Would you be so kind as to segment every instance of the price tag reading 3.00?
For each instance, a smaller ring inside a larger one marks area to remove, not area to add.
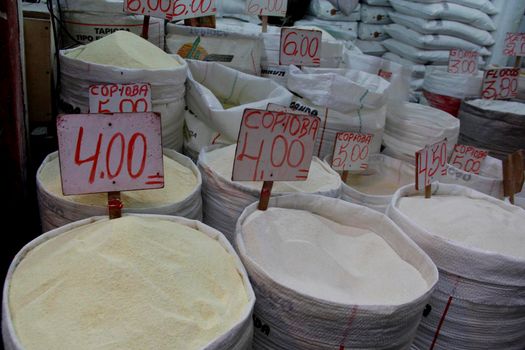
[[[289,65],[291,64],[301,66],[320,66],[320,57],[322,32],[314,30],[306,30],[291,28],[281,28],[280,47],[280,52],[279,57],[280,65]]]
[[[248,0],[246,4],[246,12],[251,15],[258,16],[268,16],[285,17],[287,9],[287,0]]]
[[[89,89],[89,109],[90,113],[115,113],[138,112],[149,112],[152,110],[151,95],[151,89],[150,84],[144,83],[137,83],[133,84],[105,84],[91,85]]]
[[[504,99],[517,97],[518,87],[519,68],[499,68],[497,69],[490,69],[485,72],[482,87],[481,97],[484,99]]]
[[[449,55],[448,72],[454,74],[469,74],[476,75],[478,68],[478,61],[479,53],[475,51],[468,51],[460,49],[451,49]]]
[[[368,169],[369,146],[373,138],[373,134],[362,134],[350,132],[344,132],[340,133],[337,133],[332,162],[332,169],[342,171],[347,170],[356,171],[363,171]]]
[[[246,109],[242,118],[237,145],[232,177],[232,181],[305,181],[308,175],[317,133],[320,127],[320,118],[311,116],[252,109]]]
[[[164,18],[168,20],[167,21],[215,15],[217,11],[215,4],[215,0],[124,0],[124,12],[133,14],[148,15],[153,17]]]
[[[416,189],[419,190],[429,185],[433,182],[438,180],[448,172],[446,167],[447,161],[446,138],[444,140],[433,144],[424,148],[416,153]]]
[[[163,164],[163,156],[161,142],[161,132],[160,115],[153,113],[119,113],[117,114],[86,114],[62,115],[57,118],[57,129],[59,144],[59,157],[63,191],[64,195],[160,188],[164,187]]]

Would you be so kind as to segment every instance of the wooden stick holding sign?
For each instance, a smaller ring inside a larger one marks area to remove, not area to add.
[[[268,16],[285,17],[287,9],[287,0],[248,0],[246,3],[246,13],[250,15],[257,16],[261,16],[262,26],[262,32],[265,33],[267,32],[268,20]]]
[[[254,109],[245,109],[240,127],[235,156],[232,177],[232,181],[264,181],[259,202],[259,210],[266,210],[274,181],[303,181],[307,179],[313,154],[314,145],[320,125],[320,119],[309,115],[300,115],[283,112],[276,112]]]
[[[525,167],[524,163],[525,161],[525,150],[519,150],[507,156],[507,158],[503,160],[503,180],[504,196],[509,198],[510,202],[514,205],[514,195],[522,190],[525,179],[524,175]]]
[[[336,138],[334,146],[332,161],[332,168],[337,171],[342,171],[342,181],[346,183],[350,171],[355,172],[362,172],[368,170],[369,146],[373,138],[373,134],[365,134],[350,132],[342,132],[336,134]]]
[[[425,198],[431,198],[431,184],[447,174],[447,170],[446,166],[447,162],[447,140],[445,139],[441,141],[427,146],[416,153],[415,183],[415,187],[418,191],[422,188],[424,188],[425,194]]]

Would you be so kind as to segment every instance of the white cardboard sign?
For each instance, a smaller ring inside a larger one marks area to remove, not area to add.
[[[425,147],[416,153],[416,189],[419,190],[438,180],[448,172],[446,167],[447,161],[446,138],[444,140]]]
[[[101,84],[91,85],[89,89],[89,109],[90,113],[115,113],[138,112],[152,112],[151,91],[150,83],[134,83],[132,84]]]
[[[251,15],[260,16],[269,16],[286,17],[287,5],[288,0],[247,0],[246,5],[246,12]]]
[[[488,156],[488,151],[471,146],[457,144],[454,146],[454,150],[450,159],[450,164],[457,168],[470,173],[479,174],[482,162]]]
[[[124,12],[129,13],[143,15],[147,15],[160,18],[167,19],[168,21],[199,17],[215,15],[217,11],[215,3],[215,0],[124,0]]]
[[[161,130],[160,115],[150,112],[142,113],[88,114],[60,115],[57,119],[57,129],[59,145],[59,157],[63,191],[64,195],[160,188],[164,187],[163,164],[163,156],[161,142]]]
[[[299,66],[320,66],[320,57],[322,32],[315,30],[307,30],[283,27],[281,30],[280,43],[280,50],[279,57],[280,65],[289,65],[291,64]]]
[[[518,91],[518,80],[520,71],[519,68],[514,68],[507,67],[501,68],[490,69],[485,72],[482,87],[481,97],[484,99],[501,99],[516,98]]]
[[[373,134],[365,134],[350,132],[342,132],[336,134],[336,138],[332,161],[332,167],[334,170],[343,171],[347,170],[352,171],[364,171],[368,169],[369,146],[373,138]]]
[[[525,56],[525,33],[517,33],[507,32],[504,44],[504,48],[503,53],[507,56]]]
[[[459,49],[451,49],[449,53],[448,72],[454,74],[467,74],[476,75],[478,70],[478,61],[479,53],[475,51],[471,51]]]
[[[276,112],[253,109],[245,109],[241,123],[233,168],[232,181],[303,181],[307,179],[313,154],[314,145],[320,125],[320,118],[308,115],[300,115],[283,112]]]

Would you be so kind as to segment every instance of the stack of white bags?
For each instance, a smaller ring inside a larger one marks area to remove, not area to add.
[[[364,53],[376,56],[381,56],[386,52],[386,48],[381,43],[390,37],[386,31],[386,26],[392,22],[388,14],[393,11],[388,0],[362,0],[361,9],[360,8],[361,16],[358,26],[358,39],[356,42],[356,46]]]

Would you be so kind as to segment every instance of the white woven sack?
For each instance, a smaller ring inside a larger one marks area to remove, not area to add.
[[[152,110],[161,114],[163,146],[181,151],[183,142],[183,125],[184,119],[183,115],[184,105],[185,83],[187,75],[188,67],[184,60],[176,55],[171,56],[179,63],[178,67],[167,69],[139,69],[115,67],[99,64],[90,63],[67,57],[66,54],[73,50],[60,50],[60,70],[62,87],[60,96],[63,112],[68,113],[74,112],[87,113],[89,109],[89,86],[93,84],[108,83],[151,83]]]
[[[435,94],[449,96],[461,99],[468,97],[479,96],[481,92],[481,88],[483,79],[483,71],[478,71],[476,75],[462,74],[455,74],[449,73],[447,67],[439,67],[427,66],[425,75],[423,88],[427,91]]]
[[[361,22],[365,23],[374,24],[388,24],[392,22],[389,17],[389,12],[393,11],[391,7],[379,6],[371,6],[364,4],[361,7]]]
[[[426,68],[425,65],[417,64],[396,54],[391,52],[386,52],[382,57],[383,59],[397,63],[405,67],[409,68],[412,74],[411,74],[414,79],[423,79],[424,77]]]
[[[178,223],[199,231],[215,240],[230,254],[243,281],[248,298],[248,302],[238,322],[231,327],[228,331],[214,339],[200,350],[244,350],[251,349],[253,331],[252,316],[252,312],[255,300],[255,296],[246,271],[237,254],[231,245],[226,239],[222,233],[198,221],[186,219],[181,217],[161,215],[133,214],[133,216],[162,219]],[[9,305],[9,290],[12,277],[15,270],[28,252],[42,244],[48,240],[60,235],[63,235],[77,228],[96,222],[108,220],[108,217],[93,217],[73,222],[45,233],[36,238],[24,246],[18,253],[13,260],[10,266],[4,283],[2,303],[2,330],[3,344],[6,350],[25,350],[16,334],[11,317]]]
[[[389,0],[361,0],[362,2],[362,3],[375,6],[390,6]]]
[[[385,30],[386,25],[380,24],[368,24],[360,21],[358,28],[358,38],[362,40],[375,41],[381,41],[389,37]]]
[[[123,0],[59,0],[62,10],[70,11],[85,12],[97,12],[108,13],[123,14]]]
[[[399,210],[399,202],[401,198],[418,194],[413,185],[407,185],[396,192],[386,214],[430,256],[439,269],[440,277],[437,287],[429,303],[432,309],[428,316],[423,318],[412,349],[428,349],[436,336],[435,349],[443,350],[448,349],[468,350],[491,349],[521,350],[525,341],[525,266],[525,260],[466,246],[461,243],[442,238],[416,224]],[[523,209],[468,188],[461,186],[436,183],[433,187],[433,195],[465,196],[476,199],[481,199],[525,216]],[[438,323],[441,327],[438,333]]]
[[[310,15],[314,16],[318,18],[326,20],[343,21],[360,21],[360,3],[354,8],[353,12],[346,16],[342,11],[337,10],[328,0],[312,0],[308,11]]]
[[[340,21],[334,21],[322,20],[312,16],[307,16],[302,19],[293,23],[297,26],[312,26],[317,27],[327,32],[334,37],[334,39],[346,41],[350,40],[352,41],[357,38],[358,22]],[[320,55],[323,55],[322,51]]]
[[[235,241],[237,250],[248,271],[256,296],[254,315],[259,322],[265,325],[268,332],[254,331],[254,349],[284,350],[382,349],[407,349],[412,340],[426,304],[437,282],[437,269],[430,259],[395,225],[385,215],[364,207],[352,204],[336,199],[304,194],[295,194],[270,199],[269,206],[307,211],[344,225],[352,226],[371,230],[380,236],[407,262],[420,272],[428,287],[425,293],[412,301],[401,305],[363,305],[336,303],[312,297],[299,290],[294,289],[273,279],[267,273],[264,266],[257,264],[247,252],[242,225],[252,213],[257,210],[257,203],[253,203],[244,210],[237,223]]]
[[[75,221],[84,219],[92,216],[107,215],[107,206],[88,205],[81,203],[73,202],[57,196],[45,189],[41,180],[40,175],[45,165],[58,157],[58,152],[53,152],[46,157],[37,171],[36,181],[37,187],[37,193],[42,230],[45,232]],[[190,159],[175,151],[168,149],[164,149],[164,155],[174,160],[185,167],[191,169],[197,180],[197,185],[187,197],[180,201],[164,205],[140,208],[126,208],[124,203],[123,213],[138,213],[149,214],[172,215],[185,217],[198,220],[202,220],[202,203],[201,192],[202,178],[200,173],[196,166]]]
[[[198,158],[201,149],[209,145],[213,145],[217,144],[224,145],[229,145],[235,143],[235,140],[229,140],[222,137],[220,133],[212,129],[200,120],[190,111],[186,109],[185,114],[184,137],[184,154],[196,162]]]
[[[439,19],[455,21],[466,23],[477,28],[490,31],[496,30],[496,26],[490,17],[485,13],[479,10],[448,2],[444,3],[440,2],[441,3],[424,4],[406,0],[390,0],[392,7],[398,12],[408,15],[415,16],[426,19]]]
[[[472,8],[477,9],[490,15],[498,14],[498,11],[494,5],[488,0],[447,0],[447,2],[453,3]],[[409,0],[411,1],[423,3],[440,3],[444,0]]]
[[[243,73],[215,62],[188,60],[190,72],[186,97],[187,106],[198,119],[207,125],[210,129],[218,131],[223,138],[233,141],[237,140],[242,117],[244,110],[248,108],[261,109],[266,109],[269,103],[277,104],[286,106],[290,103],[292,94],[283,87],[269,79],[259,77]],[[234,104],[235,106],[225,109],[220,100],[226,103]]]
[[[359,39],[355,41],[355,45],[365,54],[370,55],[377,56],[379,57],[387,51],[386,47],[383,45],[384,41],[379,42],[375,41],[371,41],[359,40]]]
[[[68,32],[73,36],[76,41],[85,44],[97,40],[118,30],[128,31],[141,36],[143,21],[143,16],[136,15],[125,15],[120,8],[120,13],[104,12],[84,12],[62,11],[62,19]],[[148,41],[149,41],[164,50],[164,24],[162,19],[152,17],[149,22]],[[61,35],[65,42],[66,47],[69,43],[73,44],[73,40],[67,35]]]
[[[449,54],[449,50],[428,50],[420,49],[397,40],[393,39],[387,39],[381,42],[387,50],[396,54],[417,64],[427,64],[431,63],[444,65],[448,63]]]
[[[397,24],[391,24],[384,27],[384,31],[392,38],[411,46],[422,49],[435,50],[449,50],[455,48],[474,51],[478,52],[482,57],[491,54],[486,48],[472,43],[466,40],[446,35],[425,35],[401,25]]]
[[[202,194],[203,198],[203,204],[204,222],[220,231],[232,242],[237,220],[245,207],[259,199],[260,195],[260,189],[255,189],[245,184],[241,181],[234,181],[219,174],[209,166],[209,152],[220,147],[216,145],[204,148],[199,155],[199,159],[197,164],[202,174],[203,182]],[[340,196],[342,183],[337,173],[315,156],[311,161],[318,163],[329,173],[339,179],[337,186],[315,193],[325,196],[336,198]],[[288,192],[278,192],[274,189],[271,196],[278,196],[289,193],[296,190],[292,182],[287,182]]]
[[[341,11],[344,15],[349,16],[356,8],[359,4],[359,0],[328,0],[337,10]]]
[[[459,134],[459,120],[451,115],[438,109],[413,103],[388,104],[386,123],[383,138],[383,144],[388,148],[385,150],[387,155],[414,163],[415,153],[426,146],[447,138],[447,153],[450,158],[454,146],[457,142]],[[387,150],[393,151],[388,153]]]
[[[495,41],[491,34],[488,31],[476,28],[464,23],[454,21],[442,20],[430,20],[416,17],[392,11],[389,15],[392,21],[409,28],[419,33],[429,35],[446,35],[456,37],[481,46],[491,46]]]
[[[215,60],[227,66],[249,74],[260,75],[260,63],[262,52],[262,37],[260,33],[254,34],[246,33],[230,30],[220,30],[212,28],[193,27],[181,25],[167,24],[166,47],[166,52],[179,54],[183,57],[188,57],[181,52],[188,52],[199,37],[199,43],[197,47],[197,55],[202,51],[199,50],[205,50],[205,54],[198,58],[193,55],[191,58],[207,61],[211,61]]]

